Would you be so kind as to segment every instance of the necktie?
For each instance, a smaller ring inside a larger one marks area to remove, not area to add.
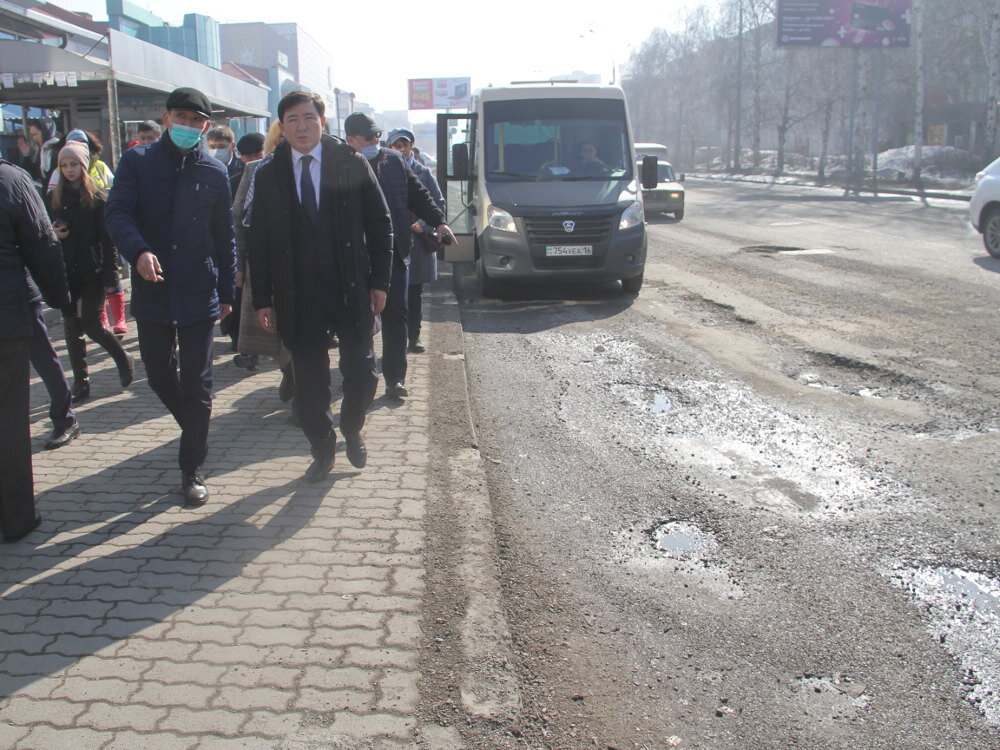
[[[310,155],[304,155],[300,161],[302,170],[300,180],[300,188],[301,200],[305,213],[314,226],[318,226],[318,210],[316,194],[311,174],[310,165],[314,157]]]

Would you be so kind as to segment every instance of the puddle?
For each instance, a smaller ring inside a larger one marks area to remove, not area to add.
[[[652,532],[657,549],[679,558],[694,558],[715,548],[716,544],[711,535],[703,531],[693,524],[685,522],[674,521],[662,524]]]
[[[961,663],[963,675],[962,682],[969,689],[965,698],[981,712],[990,724],[1000,727],[1000,581],[982,574],[957,568],[926,567],[896,569],[890,575],[930,617],[929,630],[938,642]]]
[[[673,409],[674,405],[670,397],[663,393],[655,393],[651,394],[647,394],[646,407],[651,413],[658,414],[664,413]]]

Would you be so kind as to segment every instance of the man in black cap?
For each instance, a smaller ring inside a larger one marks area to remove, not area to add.
[[[399,400],[408,396],[405,380],[407,371],[406,357],[408,341],[408,269],[413,241],[411,226],[415,217],[424,220],[429,226],[434,227],[444,242],[455,241],[452,231],[445,221],[444,215],[427,190],[406,164],[398,151],[379,146],[381,131],[368,115],[358,112],[345,119],[345,130],[348,144],[366,157],[377,178],[390,210],[393,234],[393,255],[392,274],[387,303],[382,318],[382,370],[386,385],[386,395]]]
[[[210,128],[211,104],[204,94],[193,88],[178,88],[169,95],[162,121],[167,135],[150,145],[133,148],[122,155],[105,208],[106,226],[121,255],[133,266],[131,312],[137,323],[140,352],[151,387],[182,428],[179,457],[186,506],[204,505],[209,495],[201,472],[206,453],[212,396],[213,333],[215,321],[229,314],[235,298],[236,263],[229,178],[225,167],[201,147],[202,136]]]
[[[254,132],[246,134],[239,139],[236,146],[239,157],[244,164],[263,159],[265,138],[264,134]]]

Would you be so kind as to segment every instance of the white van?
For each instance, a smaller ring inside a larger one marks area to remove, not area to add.
[[[620,280],[626,293],[637,294],[641,286],[646,255],[646,241],[640,172],[652,188],[656,186],[656,157],[637,167],[624,92],[619,87],[546,82],[483,89],[474,95],[471,113],[438,115],[438,178],[446,198],[449,224],[459,237],[458,245],[446,250],[446,259],[475,261],[484,295],[496,294],[497,284],[553,279],[563,281]]]

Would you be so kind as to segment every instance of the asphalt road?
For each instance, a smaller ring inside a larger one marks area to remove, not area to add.
[[[652,221],[645,284],[638,298],[623,296],[617,284],[513,289],[503,299],[480,299],[472,268],[456,268],[471,397],[479,444],[487,459],[504,597],[525,708],[509,722],[474,729],[473,747],[620,748],[1000,748],[1000,365],[996,364],[1000,300],[1000,261],[988,258],[965,216],[966,204],[916,201],[901,197],[846,199],[834,190],[688,182],[686,219]]]

